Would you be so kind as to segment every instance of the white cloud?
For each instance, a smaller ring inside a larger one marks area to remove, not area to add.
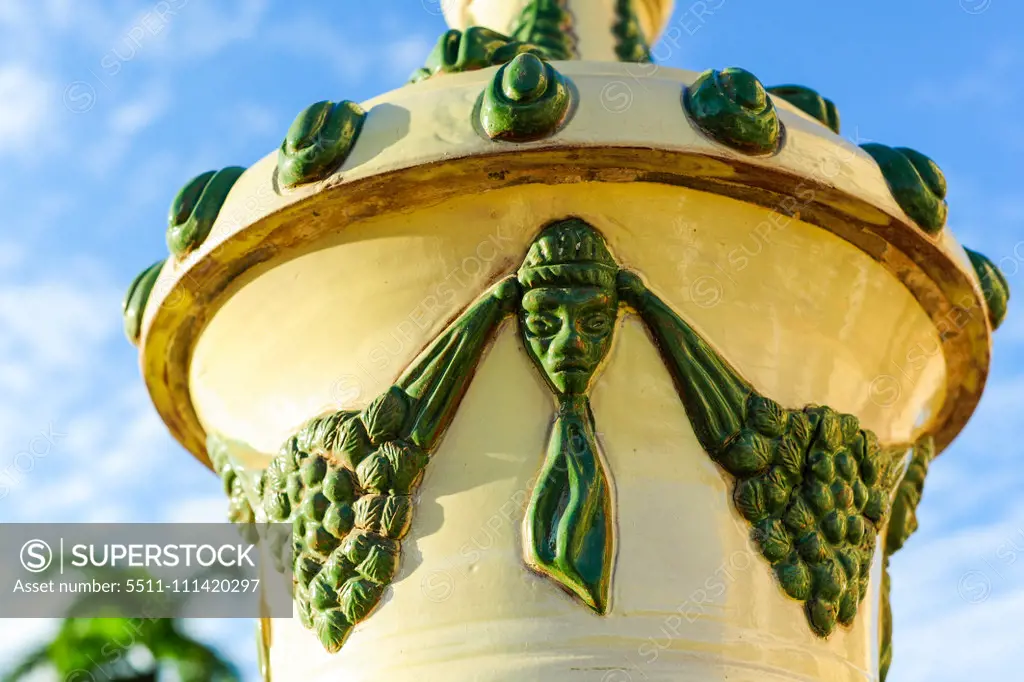
[[[239,0],[216,4],[191,0],[171,0],[169,11],[159,15],[151,8],[134,16],[121,32],[122,49],[144,56],[162,57],[173,56],[186,59],[203,59],[211,57],[232,44],[253,39],[270,6],[268,0]]]
[[[0,66],[0,154],[11,152],[25,153],[35,150],[50,132],[53,121],[52,111],[54,87],[49,77],[24,63],[9,62]]]
[[[101,177],[107,175],[123,162],[135,146],[138,136],[162,117],[167,110],[171,100],[170,88],[161,83],[149,83],[140,95],[112,109],[107,116],[105,133],[82,151],[86,166],[93,175]],[[145,177],[147,182],[152,180]],[[138,173],[131,176],[138,177]]]
[[[166,112],[170,99],[168,89],[161,87],[153,87],[147,93],[114,109],[110,116],[109,123],[110,132],[114,135],[121,137],[126,136],[134,136],[152,124]]]
[[[113,334],[109,322],[110,304],[116,313],[121,294],[108,285],[74,279],[77,273],[69,272],[67,278],[47,278],[25,283],[0,283],[0,358],[13,365],[30,367],[37,381],[76,369],[81,369],[92,363],[87,355]]]
[[[62,46],[81,45],[93,50],[109,49],[117,23],[115,17],[124,14],[127,5],[126,0],[107,0],[103,3],[84,3],[71,0],[4,0],[0,5],[0,40],[10,54],[16,54],[25,61],[40,65],[51,65],[63,51],[53,49],[58,43]]]

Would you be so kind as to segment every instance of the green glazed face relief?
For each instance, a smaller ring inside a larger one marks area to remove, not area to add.
[[[544,287],[528,291],[523,299],[521,324],[528,352],[535,363],[542,370],[550,385],[560,395],[585,394],[597,368],[609,349],[617,311],[617,304],[614,291],[608,292],[592,287],[570,288]]]
[[[553,60],[568,60],[576,57],[576,37],[573,31],[573,18],[566,6],[565,0],[530,0],[521,13],[518,22],[512,32],[512,37],[521,42],[537,46],[543,50],[546,57]]]
[[[891,519],[885,535],[882,592],[881,636],[880,649],[880,680],[885,682],[892,660],[893,653],[892,634],[893,630],[890,597],[891,580],[889,574],[889,557],[902,548],[905,543],[918,528],[917,511],[922,495],[926,476],[931,462],[937,454],[933,439],[925,436],[915,444],[911,460],[897,488],[892,507]]]
[[[166,261],[162,260],[155,263],[138,275],[131,283],[123,301],[123,318],[125,334],[131,343],[138,345],[141,329],[141,325],[146,306],[154,285]]]
[[[169,225],[167,233],[167,242],[170,252],[176,257],[180,258],[196,248],[206,239],[232,187],[246,169],[239,167],[229,167],[219,171],[209,171],[196,177],[183,187],[173,201],[169,214]]]
[[[774,105],[761,84],[751,73],[739,68],[728,68],[721,71],[707,70],[688,88],[684,89],[683,98],[684,106],[694,124],[708,136],[720,143],[748,154],[765,155],[777,151],[782,139],[782,126]]]
[[[581,219],[569,219],[551,224],[535,239],[517,275],[523,292],[518,318],[525,348],[556,398],[557,411],[542,469],[527,507],[523,533],[527,565],[554,580],[600,614],[609,607],[614,546],[614,518],[608,477],[598,447],[588,391],[610,347],[619,307],[616,286],[617,266],[600,234]]]
[[[616,0],[615,9],[615,22],[612,28],[615,39],[615,51],[619,61],[625,62],[646,63],[652,62],[650,50],[636,15],[634,4],[634,0]]]
[[[429,459],[454,414],[487,344],[502,319],[515,315],[524,348],[552,394],[554,418],[543,462],[523,518],[524,563],[601,615],[610,609],[617,530],[611,477],[599,446],[589,394],[611,345],[619,312],[628,309],[641,317],[668,368],[700,444],[734,482],[732,499],[739,514],[750,524],[752,541],[772,568],[784,593],[803,603],[811,629],[822,638],[853,621],[866,591],[876,539],[884,527],[900,459],[881,449],[874,434],[861,428],[856,418],[822,406],[788,410],[756,392],[686,322],[630,272],[620,269],[599,232],[579,218],[569,218],[547,225],[534,241],[516,275],[498,283],[454,321],[410,366],[391,388],[361,411],[340,411],[313,419],[289,440],[259,481],[257,493],[269,520],[294,524],[296,600],[305,625],[316,631],[326,649],[337,652],[355,625],[372,613],[398,570],[402,540],[413,522],[414,494]]]
[[[519,317],[524,343],[530,356],[556,394],[562,396],[582,395],[586,393],[597,370],[609,350],[618,310],[615,276],[617,267],[600,236],[583,221],[564,221],[543,232],[534,242],[518,274],[519,281],[524,290]]]
[[[554,134],[566,121],[570,113],[573,96],[565,78],[550,65],[533,54],[525,53],[517,56],[510,62],[499,69],[482,94],[477,108],[480,128],[490,139],[511,142],[524,142],[540,139]]]
[[[908,148],[891,148],[877,143],[868,143],[860,146],[873,157],[879,166],[894,197],[904,212],[928,234],[939,234],[946,222],[948,207],[945,201],[946,191],[946,181],[942,172],[932,160],[920,153]]]
[[[766,88],[770,95],[783,99],[792,104],[838,134],[840,130],[840,123],[839,114],[833,102],[823,97],[812,89],[796,85],[784,85]]]
[[[341,102],[322,101],[310,106],[295,118],[278,153],[278,182],[282,187],[289,188],[323,179],[345,161],[355,143],[364,121],[366,114],[358,104],[346,100]]]
[[[490,29],[479,27],[469,27],[464,31],[450,30],[443,34],[430,54],[424,67],[414,72],[410,79],[411,84],[439,74],[472,71],[506,63],[519,54],[530,53],[540,56],[545,56],[546,52],[540,47],[515,40]]]
[[[1008,282],[999,268],[989,259],[981,253],[965,248],[966,252],[979,279],[985,299],[989,319],[993,330],[998,329],[1005,318],[1010,294]]]

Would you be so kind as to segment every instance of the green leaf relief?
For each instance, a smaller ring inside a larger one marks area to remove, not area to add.
[[[166,239],[170,251],[175,257],[180,258],[197,248],[207,238],[231,189],[245,171],[243,167],[230,167],[217,171],[209,171],[194,178],[182,188],[176,196],[169,211],[168,227]]]
[[[877,163],[896,201],[904,212],[925,232],[932,235],[939,234],[945,225],[948,211],[946,200],[946,178],[933,160],[914,150],[900,147],[892,148],[876,143],[860,145]]]

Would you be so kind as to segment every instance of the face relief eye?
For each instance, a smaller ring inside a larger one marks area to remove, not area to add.
[[[555,322],[549,316],[531,315],[527,319],[527,327],[532,334],[539,336],[549,336],[555,332],[556,328]]]
[[[607,330],[609,321],[607,316],[603,314],[599,314],[587,318],[584,323],[584,329],[589,333],[601,333]]]

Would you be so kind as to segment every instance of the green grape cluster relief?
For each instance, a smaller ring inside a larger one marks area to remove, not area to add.
[[[408,396],[394,386],[361,412],[341,411],[312,420],[287,442],[261,479],[260,492],[269,520],[293,523],[295,596],[302,623],[316,632],[326,650],[338,651],[356,623],[368,617],[396,573],[400,552],[400,542],[409,530],[412,514],[411,494],[420,479],[428,457],[420,447],[404,439],[408,413]]]
[[[752,537],[764,557],[771,563],[783,590],[792,598],[804,602],[809,623],[817,634],[827,637],[838,624],[851,625],[866,592],[877,539],[888,515],[893,463],[870,431],[862,430],[855,416],[841,414],[827,407],[808,407],[802,410],[788,410],[756,394],[749,397],[745,424],[736,436],[713,458],[735,478],[734,502],[741,515],[753,525]]]

